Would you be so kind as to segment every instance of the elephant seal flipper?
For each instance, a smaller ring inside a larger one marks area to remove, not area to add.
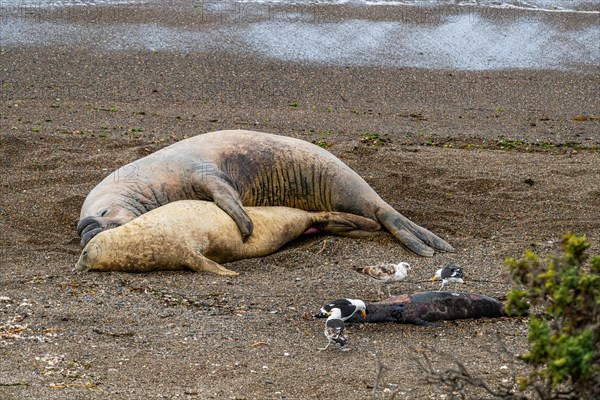
[[[315,224],[318,229],[330,234],[354,238],[361,238],[381,233],[381,225],[371,219],[352,214],[339,212],[323,212],[322,214],[321,220]]]
[[[242,235],[243,242],[246,242],[252,233],[253,229],[253,222],[244,209],[238,192],[230,185],[222,179],[215,177],[205,177],[203,184],[205,189],[208,191],[210,196],[217,206],[227,213],[236,223]]]
[[[193,253],[188,262],[186,266],[190,269],[196,272],[207,272],[223,276],[236,276],[240,274],[228,269],[217,263],[207,258],[198,250]]]
[[[414,223],[391,207],[385,209],[381,209],[376,212],[376,217],[386,229],[403,244],[405,248],[421,256],[425,256],[429,257],[434,255],[435,251],[446,252],[454,252],[455,250],[451,245],[428,230]]]

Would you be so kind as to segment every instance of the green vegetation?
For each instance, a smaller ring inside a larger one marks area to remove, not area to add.
[[[332,146],[332,143],[324,140],[313,140],[312,143],[315,144],[320,147],[324,148],[328,148]]]
[[[525,145],[525,142],[520,140],[512,140],[500,139],[499,141],[498,139],[498,144],[501,148],[506,149],[514,149],[518,147],[519,146]]]
[[[507,259],[506,263],[518,287],[509,292],[506,307],[507,312],[512,315],[521,315],[529,311],[531,306],[543,308],[543,317],[530,315],[528,340],[530,344],[530,351],[520,357],[525,363],[533,368],[528,376],[519,378],[520,390],[532,389],[543,399],[568,398],[593,398],[599,394],[600,356],[598,350],[600,346],[600,255],[589,259],[586,252],[590,245],[585,236],[566,234],[562,242],[563,255],[543,259],[528,250],[522,260]]]
[[[361,139],[361,143],[363,143],[367,145],[379,147],[384,145],[388,142],[390,142],[390,139],[386,133],[381,134],[377,133],[366,133],[362,135]]]

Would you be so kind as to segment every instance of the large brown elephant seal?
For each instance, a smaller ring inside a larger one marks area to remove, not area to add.
[[[83,247],[97,232],[119,226],[153,209],[173,201],[185,199],[212,200],[235,221],[245,240],[252,234],[253,227],[252,220],[241,206],[285,206],[311,211],[338,211],[362,216],[378,222],[386,228],[409,250],[423,256],[432,256],[435,251],[453,251],[453,247],[431,232],[415,224],[392,208],[357,174],[340,160],[326,150],[305,141],[293,138],[258,132],[239,130],[228,130],[203,134],[181,141],[122,167],[110,174],[89,193],[83,204],[77,229]]]
[[[379,233],[380,225],[371,219],[351,214],[336,212],[309,212],[298,209],[283,207],[250,207],[245,210],[253,222],[254,230],[249,239],[245,241],[235,222],[213,202],[190,200],[184,200],[171,203],[151,211],[119,227],[101,232],[87,243],[76,265],[76,270],[143,272],[158,270],[177,270],[187,268],[196,271],[212,272],[221,275],[238,275],[218,264],[249,258],[265,256],[276,251],[285,244],[295,239],[312,227],[324,232],[345,236],[358,237]]]

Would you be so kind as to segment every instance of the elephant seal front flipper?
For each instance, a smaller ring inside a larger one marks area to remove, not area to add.
[[[187,267],[196,272],[207,272],[223,276],[236,276],[240,274],[228,269],[217,263],[209,259],[202,255],[199,248],[199,250],[195,251],[186,264]]]
[[[224,211],[234,220],[242,235],[243,242],[246,242],[252,233],[253,229],[253,223],[251,219],[244,210],[242,204],[239,194],[231,185],[221,178],[213,176],[203,176],[203,189],[207,191],[209,195],[218,207]]]

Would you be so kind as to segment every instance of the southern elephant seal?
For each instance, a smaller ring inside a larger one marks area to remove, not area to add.
[[[455,251],[450,245],[436,235],[412,222],[392,208],[361,177],[335,156],[318,146],[299,139],[258,132],[239,130],[227,130],[203,134],[183,140],[120,168],[109,175],[89,193],[83,204],[77,229],[83,247],[97,232],[119,226],[153,209],[173,201],[187,199],[211,200],[234,219],[245,241],[253,232],[252,220],[241,206],[285,206],[311,211],[338,211],[362,216],[378,222],[386,228],[410,251],[423,256],[432,256],[435,251]]]
[[[336,212],[309,212],[299,209],[283,207],[250,207],[245,210],[254,223],[254,230],[249,239],[245,241],[235,222],[213,202],[193,200],[184,200],[171,203],[153,210],[119,227],[100,232],[87,243],[76,265],[76,270],[143,272],[158,270],[176,270],[188,268],[192,270],[210,272],[222,275],[238,275],[219,264],[244,259],[269,255],[311,228],[328,233],[344,236],[359,237],[380,233],[380,225],[371,219],[351,214]]]

